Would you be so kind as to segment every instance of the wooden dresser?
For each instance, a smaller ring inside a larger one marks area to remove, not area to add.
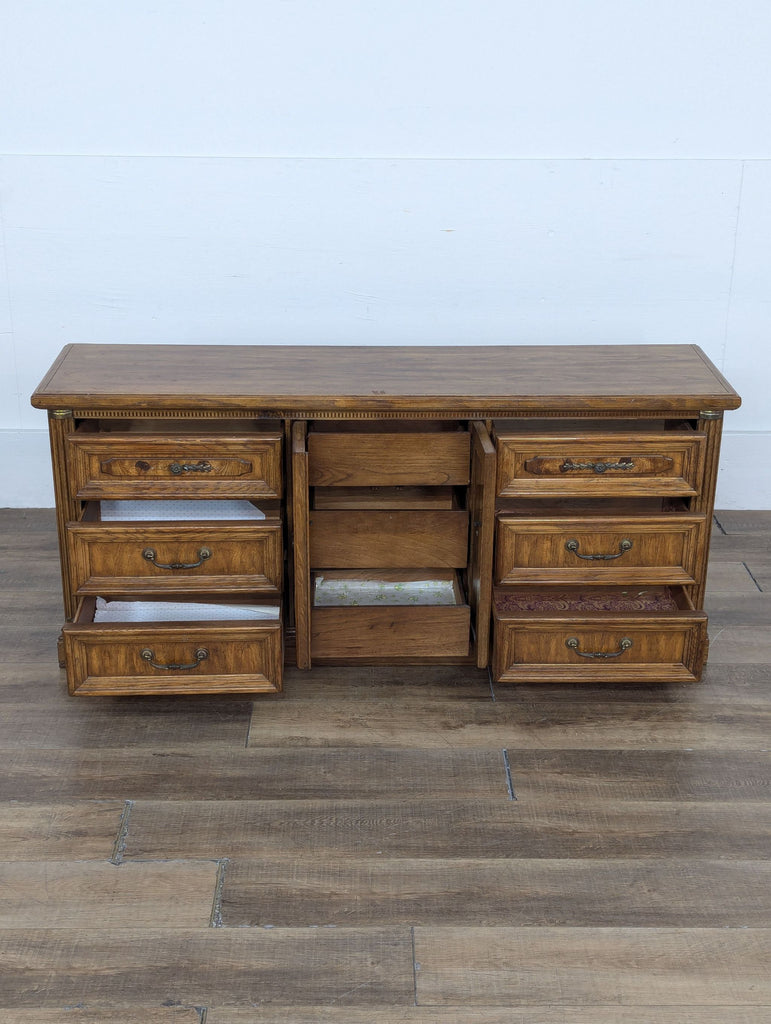
[[[703,598],[723,413],[740,405],[738,396],[697,346],[346,347],[73,345],[65,348],[31,399],[34,406],[48,410],[66,618],[59,646],[71,693],[85,695],[280,691],[285,660],[306,670],[319,663],[475,664],[501,683],[699,680],[708,648]]]

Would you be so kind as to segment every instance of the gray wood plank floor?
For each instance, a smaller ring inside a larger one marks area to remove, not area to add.
[[[491,687],[485,672],[450,667],[289,670],[283,698],[72,699],[55,661],[61,606],[53,514],[46,510],[0,510],[0,1018],[21,1024],[479,1024],[762,1024],[771,1014],[771,512],[718,512],[713,535],[708,595],[711,647],[709,667],[700,685]]]

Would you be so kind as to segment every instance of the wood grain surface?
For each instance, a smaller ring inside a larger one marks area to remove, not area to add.
[[[719,512],[712,540],[708,598],[713,650],[702,683],[491,686],[486,672],[469,665],[317,667],[312,674],[289,668],[283,697],[248,701],[241,697],[69,699],[51,641],[60,623],[59,573],[52,513],[0,511],[0,643],[0,1015],[13,1024],[726,1024],[766,1024],[771,1017],[771,752],[771,649],[768,638],[769,515]]]
[[[540,411],[548,408],[550,399],[576,411],[585,408],[629,409],[641,405],[663,410],[683,408],[683,396],[688,396],[690,408],[737,408],[740,399],[697,345],[486,346],[257,346],[91,345],[68,345],[32,397],[33,406],[46,408],[103,402],[108,407],[140,407],[150,399],[154,407],[180,408],[195,402],[202,408],[344,409],[351,403],[381,412],[398,405],[407,409],[433,408],[455,401],[460,408],[488,407],[503,395],[516,405]]]
[[[760,977],[771,955],[771,930],[623,928],[596,929],[576,928],[484,928],[417,928],[415,934],[418,1003],[436,1004],[505,1005],[596,1003],[610,988],[621,1005],[644,1005],[654,998],[668,1004],[719,1004],[732,1000],[738,1005],[768,1005],[771,995],[771,976]]]
[[[206,1024],[323,1024],[724,1024],[729,1020],[734,1024],[768,1024],[766,1007],[712,1006],[646,1006],[625,1007],[617,1004],[604,1006],[554,1005],[541,1004],[516,1007],[496,1008],[411,1006],[403,1008],[391,1007],[387,1010],[368,1008],[364,1011],[347,1008],[313,1007],[267,1007],[258,1011],[232,1007],[215,1007],[208,1011]],[[74,1024],[92,1024],[91,1019],[78,1020]],[[49,1024],[50,1017],[41,1018],[41,1024]],[[26,1024],[27,1018],[21,1017],[19,1024]],[[105,1019],[112,1024],[112,1018]]]

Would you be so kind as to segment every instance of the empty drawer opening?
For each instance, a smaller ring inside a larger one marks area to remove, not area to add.
[[[231,419],[173,418],[159,418],[150,416],[141,418],[90,419],[81,421],[76,429],[78,433],[103,433],[122,434],[126,433],[158,435],[208,434],[228,437],[236,433],[253,433],[278,432],[280,428],[280,420],[252,419],[245,417]]]
[[[95,623],[168,622],[265,621],[280,621],[280,610],[278,604],[252,604],[229,602],[132,600],[110,599],[97,597],[93,606],[93,617],[89,620]]]
[[[311,510],[401,510],[405,511],[430,510],[456,510],[465,507],[465,490],[461,488],[435,486],[368,486],[364,487],[316,487],[311,489],[310,506]]]

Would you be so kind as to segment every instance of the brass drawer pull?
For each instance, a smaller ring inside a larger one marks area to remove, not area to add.
[[[187,664],[175,663],[162,664],[156,662],[154,653],[150,648],[146,648],[140,651],[141,658],[149,663],[153,668],[162,670],[175,671],[181,671],[195,669],[201,662],[206,660],[209,656],[209,651],[205,648],[197,648],[194,654],[195,661]]]
[[[198,553],[199,560],[197,562],[189,563],[176,562],[172,563],[160,563],[156,561],[156,551],[151,548],[145,548],[142,552],[142,557],[159,569],[172,570],[182,570],[189,569],[201,566],[212,554],[211,550],[207,547],[202,547]]]
[[[589,462],[577,463],[567,458],[560,466],[560,471],[565,472],[579,470],[592,470],[596,473],[601,474],[609,470],[632,470],[634,467],[634,462],[630,459],[623,459],[617,462],[612,463],[606,462]]]
[[[628,539],[622,539],[619,543],[619,552],[615,554],[583,554],[579,552],[579,542],[575,539],[569,539],[565,545],[565,549],[576,555],[576,557],[587,560],[613,560],[619,558],[633,547],[633,542]]]
[[[618,657],[633,646],[632,640],[626,637],[621,638],[619,642],[619,650],[615,652],[583,652],[579,650],[579,639],[574,636],[566,640],[566,646],[575,653],[582,657],[589,658],[606,659]]]
[[[208,473],[212,471],[212,467],[211,463],[205,460],[200,460],[196,463],[186,463],[172,462],[168,467],[170,472],[175,475],[192,472]]]

